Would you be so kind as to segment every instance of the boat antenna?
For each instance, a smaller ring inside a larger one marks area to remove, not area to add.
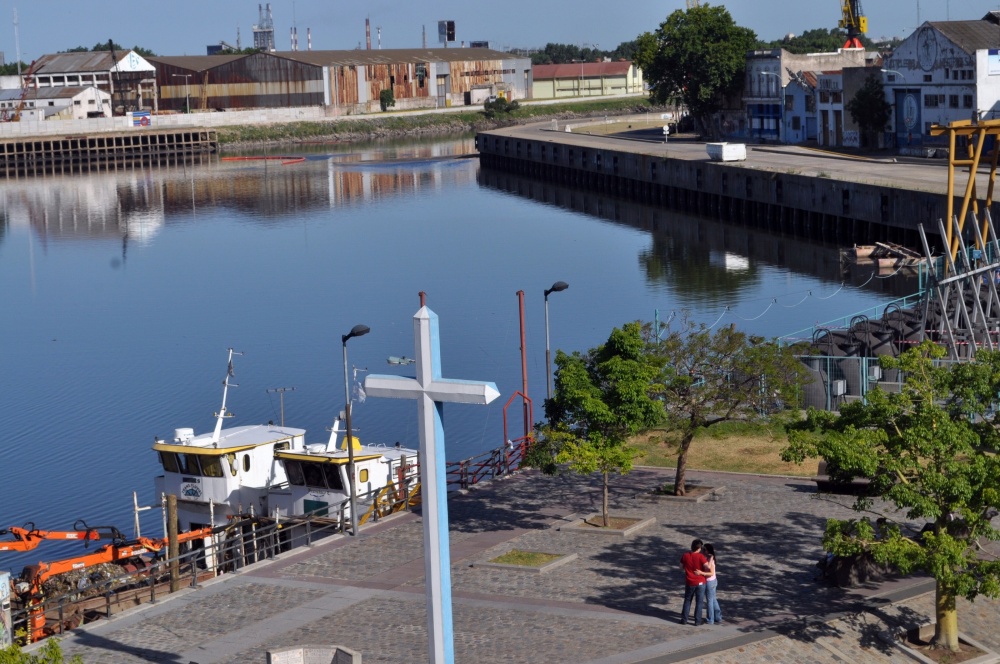
[[[223,421],[224,419],[235,417],[232,413],[226,411],[226,403],[229,386],[236,387],[240,385],[230,382],[230,378],[234,377],[233,360],[234,355],[242,356],[245,353],[235,351],[230,347],[227,352],[229,353],[227,372],[223,382],[223,391],[222,404],[220,410],[214,414],[217,419],[216,425],[213,433],[212,440],[213,445],[217,445],[220,440]]]

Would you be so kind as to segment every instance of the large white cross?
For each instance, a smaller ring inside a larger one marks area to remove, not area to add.
[[[368,375],[363,383],[367,396],[417,399],[418,411],[422,513],[424,528],[425,572],[428,623],[429,661],[435,664],[453,664],[454,656],[446,470],[442,408],[444,402],[488,404],[500,395],[494,383],[441,378],[439,326],[437,315],[424,305],[414,316],[415,362],[416,378],[385,375]]]

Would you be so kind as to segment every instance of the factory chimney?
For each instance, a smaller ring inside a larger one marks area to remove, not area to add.
[[[370,18],[366,17],[366,49],[371,50]]]

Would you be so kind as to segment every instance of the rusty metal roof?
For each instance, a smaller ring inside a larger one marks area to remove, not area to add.
[[[151,56],[146,58],[151,64],[168,66],[193,72],[202,72],[213,68],[242,58],[250,57],[246,54],[217,54],[219,55],[189,56]]]
[[[25,98],[33,100],[44,99],[60,99],[71,98],[95,86],[57,86],[53,87],[29,88]],[[0,101],[7,101],[20,99],[22,92],[20,89],[4,89],[0,91]],[[103,95],[108,96],[106,92]]]
[[[270,55],[317,66],[346,65],[363,66],[367,65],[442,62],[525,59],[515,55],[484,48],[436,48],[428,49],[329,50],[325,51],[282,51],[271,53]]]
[[[34,73],[47,75],[52,74],[92,72],[101,72],[106,73],[113,69],[115,63],[109,51],[98,51],[94,52],[83,52],[48,54],[38,59],[35,65]],[[127,49],[121,53],[128,53]]]
[[[980,50],[1000,47],[1000,33],[996,24],[989,20],[966,20],[959,21],[927,22],[930,26],[937,30],[967,53],[971,55]]]
[[[532,69],[532,76],[534,80],[551,79],[567,79],[584,77],[613,76],[627,75],[633,63],[626,61],[617,61],[613,62],[592,62],[545,65],[535,65]]]

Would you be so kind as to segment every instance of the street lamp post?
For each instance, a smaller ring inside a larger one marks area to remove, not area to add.
[[[172,74],[172,77],[181,77],[185,79],[185,112],[190,114],[190,105],[189,84],[190,74]]]
[[[545,320],[545,340],[546,344],[545,349],[546,368],[547,376],[546,380],[547,388],[547,399],[551,401],[552,395],[552,378],[549,335],[549,318],[548,297],[550,293],[566,290],[569,286],[566,282],[561,281],[557,281],[548,289],[544,291],[545,312],[544,316]]]
[[[779,127],[778,138],[779,142],[784,142],[785,138],[784,126],[785,89],[781,75],[773,72],[761,71],[760,73],[766,76],[775,76],[778,80],[778,85],[780,92],[779,123]]]
[[[356,489],[355,474],[355,466],[351,420],[351,400],[349,382],[347,351],[347,341],[352,338],[367,334],[371,329],[367,326],[359,324],[353,327],[351,331],[342,337],[346,405],[345,412],[346,426],[345,441],[348,451],[348,465],[352,537],[357,535],[358,530],[357,521]]]

